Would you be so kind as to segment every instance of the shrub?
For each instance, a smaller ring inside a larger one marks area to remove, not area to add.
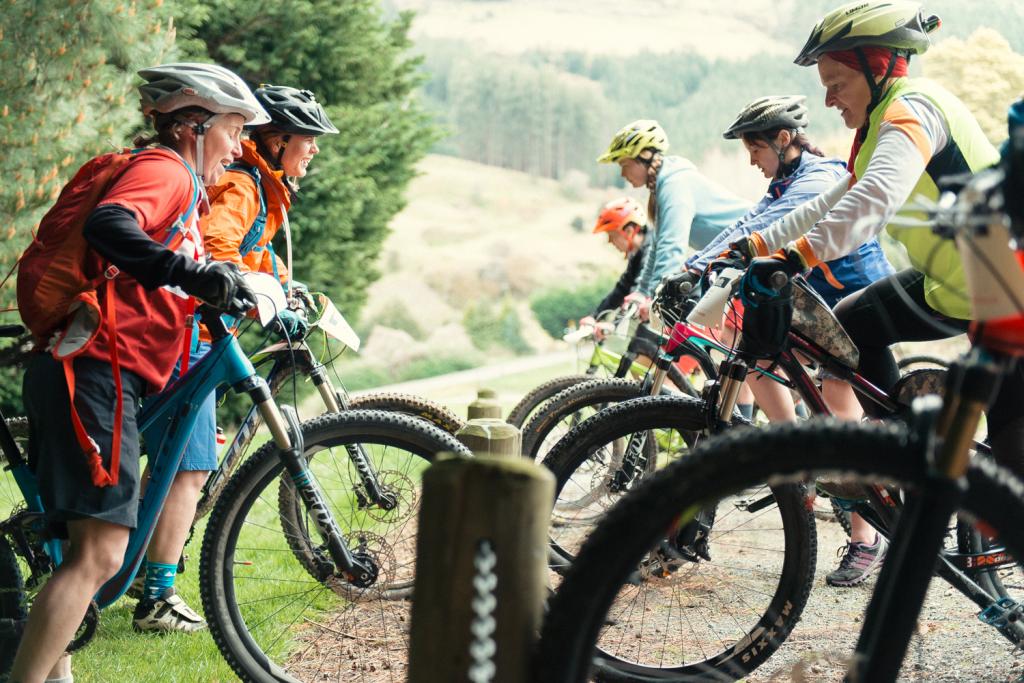
[[[562,336],[569,320],[577,319],[591,313],[593,309],[610,290],[615,282],[613,277],[604,277],[586,283],[572,286],[551,288],[542,292],[531,299],[530,305],[540,325],[554,338]]]
[[[508,298],[498,302],[481,300],[468,307],[464,314],[463,324],[473,343],[479,349],[485,351],[493,349],[508,349],[519,355],[533,351],[522,335],[521,322],[517,313]]]

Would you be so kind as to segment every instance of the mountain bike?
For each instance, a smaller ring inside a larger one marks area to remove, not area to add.
[[[564,336],[562,340],[575,345],[594,340],[594,346],[584,373],[556,377],[539,385],[527,393],[509,412],[507,422],[522,429],[541,407],[557,394],[573,386],[597,377],[603,372],[617,378],[641,378],[650,373],[661,339],[649,326],[635,321],[637,306],[633,303],[620,311],[602,313],[602,318],[613,317],[611,324],[598,323],[608,331],[600,340],[596,336],[596,326],[585,326]],[[696,353],[686,364],[691,369],[685,373],[677,363],[665,368],[665,382],[675,390],[691,395],[699,395],[696,386],[702,385],[705,374],[715,368],[711,361]],[[620,353],[613,342],[629,339],[624,350]]]
[[[301,378],[311,382],[321,398],[326,412],[337,412],[345,410],[384,410],[421,418],[454,435],[464,424],[463,420],[443,406],[418,396],[394,392],[375,392],[352,398],[342,384],[334,385],[326,368],[317,357],[307,340],[316,332],[321,332],[326,340],[333,340],[342,347],[338,353],[349,347],[357,352],[361,341],[325,293],[317,293],[316,315],[312,317],[306,338],[278,342],[265,347],[250,356],[256,370],[268,367],[265,377],[272,395],[276,397],[285,387],[294,386]],[[209,513],[231,475],[245,457],[262,422],[258,409],[253,405],[241,421],[230,444],[225,448],[217,470],[213,471],[203,488],[197,507],[195,522]]]
[[[706,383],[702,398],[660,396],[656,401],[634,404],[632,410],[608,415],[597,412],[589,428],[593,432],[600,423],[603,442],[597,444],[573,429],[583,418],[610,405],[644,396],[656,396],[657,380],[647,385],[619,380],[594,380],[569,389],[552,399],[524,429],[523,454],[544,454],[544,464],[556,474],[557,497],[553,515],[552,542],[561,563],[567,563],[600,515],[644,476],[687,453],[701,440],[731,427],[750,424],[733,410],[740,385],[749,375],[788,386],[816,416],[830,414],[816,382],[808,368],[848,381],[856,391],[875,403],[880,414],[892,417],[908,414],[913,398],[942,391],[945,369],[934,367],[907,371],[890,394],[880,390],[855,372],[859,353],[826,304],[800,276],[793,280],[794,314],[785,346],[772,358],[760,364],[737,348],[724,346],[693,319],[710,325],[721,321],[722,310],[731,298],[743,272],[735,268],[724,270],[703,296],[691,297],[688,291],[662,290],[656,300],[662,318],[672,325],[655,364],[659,369],[671,364],[681,348],[685,353],[715,353],[725,358],[712,374],[720,378]],[[678,414],[673,426],[686,425],[679,431],[657,429],[638,431],[635,424],[640,412],[665,408]],[[822,502],[815,511],[822,519],[837,520],[849,534],[849,513],[833,501]]]
[[[1024,273],[1007,246],[1008,232],[996,196],[1003,180],[999,171],[977,175],[956,205],[945,197],[938,227],[956,235],[974,304],[982,301],[1003,310],[1002,327],[975,327],[974,348],[950,369],[943,398],[933,395],[917,398],[906,421],[852,424],[826,420],[729,431],[697,447],[692,454],[643,479],[600,523],[580,550],[550,606],[539,657],[540,680],[574,682],[593,674],[600,680],[736,680],[763,664],[784,642],[798,621],[814,575],[815,533],[806,503],[817,489],[844,501],[892,543],[865,616],[856,647],[817,676],[846,671],[848,681],[895,681],[910,640],[925,641],[928,631],[913,632],[933,572],[973,603],[994,642],[981,641],[991,655],[987,670],[958,672],[957,678],[992,680],[1014,674],[1012,657],[998,657],[999,642],[1008,642],[1014,651],[1024,643],[1024,610],[1019,602],[1024,584],[1017,558],[1024,552],[1024,532],[1018,520],[1024,505],[1024,482],[983,455],[972,457],[980,414],[995,395],[998,379],[1021,353]],[[634,431],[668,427],[682,433],[693,425],[678,409],[687,399],[646,398],[618,405],[569,434],[579,454],[591,453],[623,431],[613,425],[632,419]],[[746,377],[746,368],[725,373],[714,414],[728,416],[732,380]],[[955,658],[940,662],[939,667],[956,666]]]
[[[294,680],[311,666],[339,674],[357,667],[393,667],[391,649],[408,638],[401,626],[409,608],[403,599],[411,590],[420,476],[438,451],[470,455],[451,435],[423,421],[405,415],[362,410],[328,414],[302,424],[290,406],[277,407],[267,386],[215,310],[201,306],[212,340],[211,350],[181,378],[139,412],[140,431],[151,426],[160,434],[150,445],[151,474],[120,570],[99,591],[68,651],[85,646],[95,633],[100,611],[123,595],[137,571],[195,422],[196,408],[216,389],[226,386],[250,396],[273,437],[240,467],[215,504],[205,533],[200,564],[200,584],[204,608],[213,638],[236,674],[245,681]],[[24,500],[24,506],[0,525],[0,671],[5,673],[18,643],[31,599],[63,559],[61,542],[49,533],[35,476],[5,425],[0,421],[0,447]],[[354,619],[377,633],[367,655],[360,644],[348,648],[344,662],[309,653]]]

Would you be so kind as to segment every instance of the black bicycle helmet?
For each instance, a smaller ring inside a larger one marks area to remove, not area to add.
[[[268,126],[287,134],[309,135],[338,134],[338,130],[330,121],[323,107],[309,90],[300,90],[286,86],[262,85],[253,93],[270,116],[271,120]]]
[[[739,114],[736,119],[723,134],[724,139],[738,139],[746,133],[762,132],[782,128],[797,130],[805,128],[808,123],[807,109],[804,96],[768,96],[757,99],[746,106]]]

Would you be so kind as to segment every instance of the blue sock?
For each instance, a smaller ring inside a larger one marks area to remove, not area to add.
[[[166,564],[148,561],[146,567],[146,576],[143,591],[145,600],[154,600],[162,596],[165,590],[173,585],[176,577],[177,569],[177,564]]]
[[[808,411],[804,403],[801,401],[795,405],[795,411],[797,416],[803,419],[807,419],[809,416]]]
[[[736,406],[741,415],[747,420],[749,421],[753,419],[754,405],[751,403],[738,403]]]

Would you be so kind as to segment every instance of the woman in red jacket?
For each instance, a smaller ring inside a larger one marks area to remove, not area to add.
[[[240,154],[240,137],[245,124],[265,121],[268,117],[242,80],[230,71],[214,65],[189,63],[155,67],[139,72],[146,82],[140,86],[142,110],[155,126],[154,150],[135,154],[86,219],[82,230],[92,259],[115,266],[120,272],[99,288],[113,287],[118,336],[111,340],[103,327],[74,361],[74,412],[62,364],[49,353],[39,353],[29,362],[24,379],[23,398],[30,426],[29,457],[39,477],[40,493],[52,524],[65,530],[71,544],[66,559],[35,598],[9,680],[36,683],[45,679],[70,681],[70,660],[63,655],[97,590],[121,565],[130,530],[136,523],[139,482],[138,432],[134,414],[141,396],[163,389],[181,352],[190,295],[223,307],[241,292],[250,301],[253,296],[234,269],[224,264],[204,264],[197,215],[205,203],[203,180],[215,181]],[[101,472],[91,467],[71,422],[75,411],[99,454]],[[185,237],[175,252],[165,247],[160,239],[177,220]],[[122,390],[116,392],[110,353],[117,346]],[[119,454],[112,453],[113,433],[119,429],[123,437]],[[118,394],[124,411],[120,426],[113,417]],[[116,458],[120,464],[102,480]]]

